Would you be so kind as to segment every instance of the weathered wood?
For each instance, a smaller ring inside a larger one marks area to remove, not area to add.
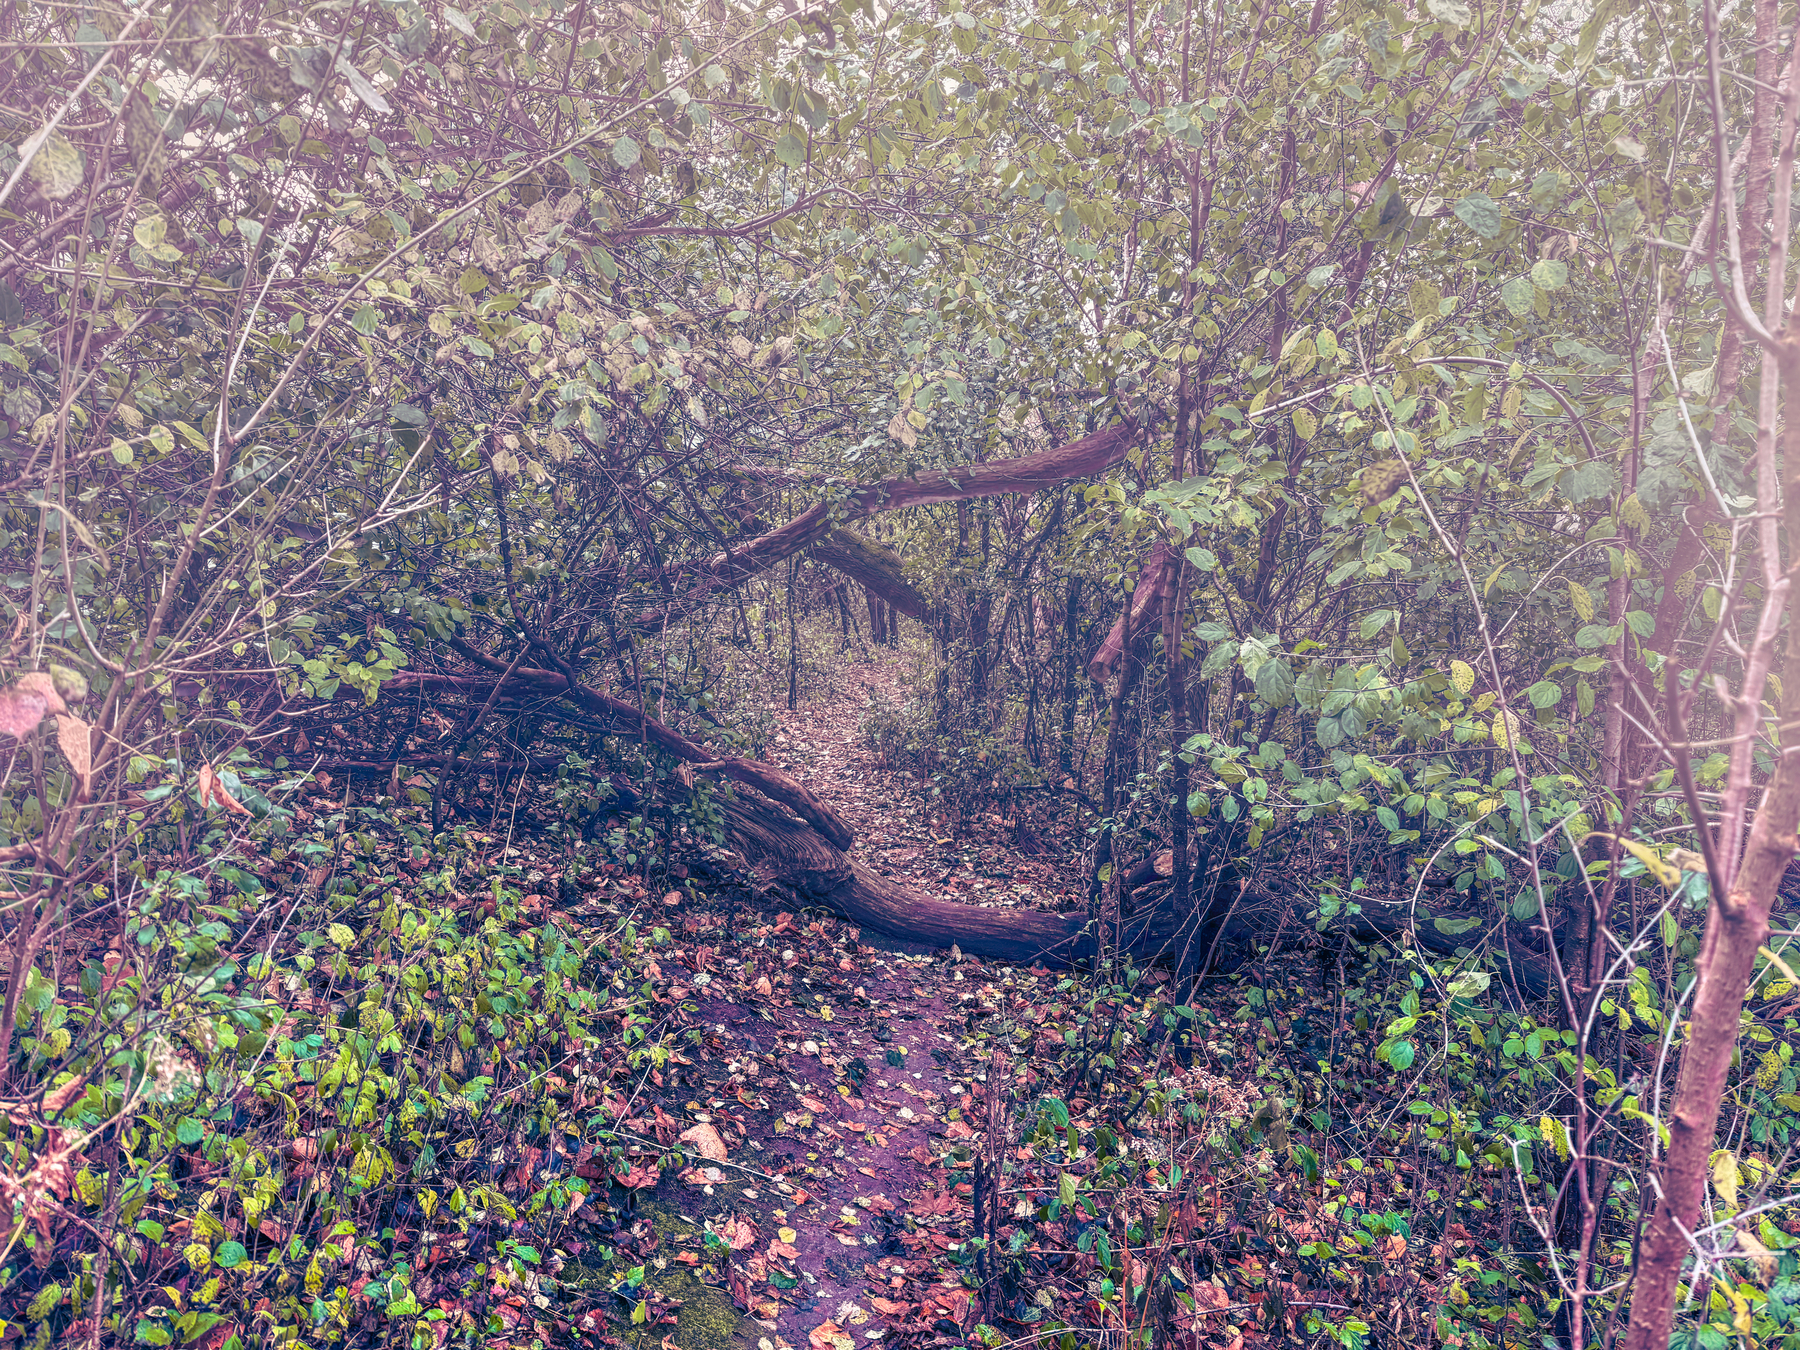
[[[932,604],[905,579],[901,557],[891,549],[845,529],[835,529],[811,547],[814,558],[859,583],[869,592],[910,617],[929,622],[933,614]]]
[[[883,876],[834,847],[807,824],[766,802],[741,794],[723,805],[725,828],[758,892],[786,891],[799,903],[825,908],[865,928],[937,948],[958,947],[963,953],[984,959],[1065,967],[1092,960],[1096,949],[1094,932],[1085,914],[978,906],[939,899]],[[1223,887],[1211,894],[1206,912],[1177,914],[1166,903],[1148,905],[1123,920],[1119,948],[1141,962],[1161,962],[1188,974],[1209,959],[1219,927],[1226,928],[1221,949],[1252,938],[1279,911],[1289,910],[1296,901],[1253,883]],[[1425,910],[1364,896],[1361,913],[1333,924],[1328,932],[1367,943],[1411,935],[1417,944],[1445,956],[1480,943],[1482,934],[1448,935],[1438,931]],[[1502,931],[1492,935],[1500,949],[1500,977],[1534,999],[1549,992],[1549,960]],[[1162,879],[1154,857],[1133,870],[1144,875],[1135,889]]]

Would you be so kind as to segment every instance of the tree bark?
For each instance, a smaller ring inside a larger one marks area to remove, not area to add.
[[[859,583],[871,596],[871,615],[876,597],[909,617],[930,623],[935,611],[930,602],[905,579],[903,560],[890,548],[840,527],[832,530],[811,547],[813,558]]]
[[[1106,472],[1123,459],[1137,437],[1137,426],[1127,420],[1070,443],[1022,457],[983,464],[929,470],[856,488],[841,503],[818,502],[778,529],[714,556],[695,569],[688,589],[663,607],[638,614],[638,629],[653,632],[691,612],[715,592],[734,586],[828,536],[834,528],[834,508],[841,519],[851,520],[904,507],[958,501],[999,494],[1029,492]]]

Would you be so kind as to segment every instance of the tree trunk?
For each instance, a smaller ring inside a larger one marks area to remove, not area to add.
[[[1081,580],[1078,574],[1069,577],[1063,633],[1063,683],[1059,753],[1059,767],[1066,780],[1073,772],[1074,727],[1078,694],[1080,589]]]

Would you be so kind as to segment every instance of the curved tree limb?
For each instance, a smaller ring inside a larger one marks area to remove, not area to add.
[[[934,606],[905,579],[902,558],[890,548],[841,527],[832,531],[812,546],[812,557],[845,575],[902,613],[928,623],[934,615]]]
[[[848,521],[890,510],[1010,493],[1025,493],[1104,473],[1122,461],[1137,437],[1137,423],[1126,420],[1070,443],[1020,457],[983,464],[932,469],[851,489],[837,505],[839,520]],[[821,500],[778,529],[720,553],[698,567],[686,592],[659,608],[640,612],[635,623],[640,630],[654,630],[687,615],[716,591],[730,588],[826,537],[833,529],[832,502]]]
[[[771,764],[739,757],[721,758],[630,703],[569,678],[560,672],[521,666],[512,672],[512,679],[540,693],[565,697],[618,733],[636,737],[692,765],[702,764],[732,780],[751,786],[801,817],[834,847],[847,848],[856,836],[845,821],[807,788]],[[467,659],[503,675],[508,667],[465,641],[453,638],[450,644]]]

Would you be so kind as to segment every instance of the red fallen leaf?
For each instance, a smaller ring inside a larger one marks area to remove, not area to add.
[[[732,1250],[745,1250],[754,1245],[758,1237],[758,1231],[756,1225],[741,1217],[734,1216],[716,1225],[715,1230],[728,1244]]]
[[[844,1331],[833,1322],[828,1321],[809,1332],[809,1341],[814,1350],[835,1350],[840,1340],[849,1341],[850,1339]]]
[[[914,1212],[925,1216],[948,1215],[956,1210],[956,1201],[951,1193],[944,1191],[938,1191],[922,1197],[913,1206]]]
[[[776,1258],[797,1259],[800,1254],[796,1248],[777,1239],[770,1242],[766,1250],[771,1259]]]
[[[876,1213],[890,1213],[897,1209],[896,1203],[883,1195],[878,1194],[870,1197],[858,1197],[857,1203],[862,1207]]]
[[[802,1094],[799,1098],[800,1103],[807,1109],[816,1113],[822,1113],[828,1109],[826,1103],[813,1096]]]
[[[936,1163],[937,1159],[924,1143],[916,1146],[906,1155],[923,1166],[930,1166]]]
[[[960,1139],[973,1137],[974,1132],[965,1121],[961,1120],[950,1121],[946,1132],[948,1137],[955,1139]]]
[[[868,1300],[871,1306],[876,1312],[889,1316],[903,1315],[911,1310],[912,1305],[872,1295]]]
[[[866,1124],[859,1122],[844,1122],[844,1128],[857,1133],[863,1133],[869,1128]]]
[[[725,1146],[716,1128],[710,1124],[703,1123],[692,1126],[678,1135],[679,1141],[692,1143],[703,1158],[715,1162],[725,1162],[728,1156]],[[658,1116],[662,1114],[658,1107]]]
[[[800,1187],[795,1187],[793,1193],[793,1204],[800,1205],[810,1203],[812,1199],[809,1192]]]
[[[638,1189],[656,1186],[660,1176],[658,1169],[645,1167],[642,1163],[633,1162],[626,1173],[617,1176],[618,1183],[629,1189]]]

